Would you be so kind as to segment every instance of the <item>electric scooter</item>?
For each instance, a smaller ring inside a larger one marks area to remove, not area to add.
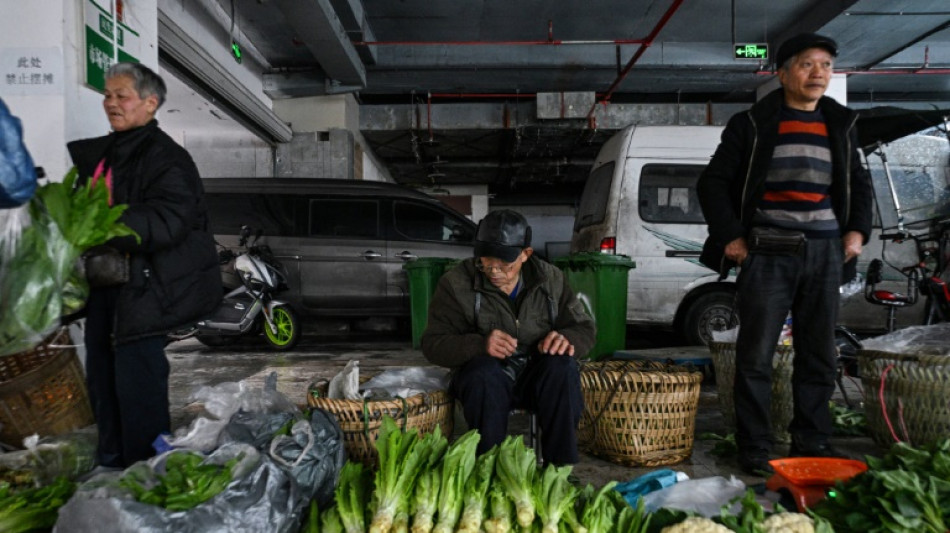
[[[241,338],[252,337],[262,333],[271,348],[281,351],[292,349],[300,339],[301,325],[297,314],[287,302],[277,299],[276,295],[287,289],[286,278],[281,264],[266,244],[256,244],[262,232],[258,230],[251,242],[252,230],[247,226],[242,226],[239,244],[245,250],[239,253],[226,249],[220,254],[222,261],[222,276],[226,291],[237,277],[238,285],[225,294],[217,310],[210,316],[199,321],[186,333],[175,335],[176,340],[193,336],[205,345],[218,347],[232,344]]]

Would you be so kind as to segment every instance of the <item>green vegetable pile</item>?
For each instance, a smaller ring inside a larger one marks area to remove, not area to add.
[[[830,409],[833,419],[833,427],[835,435],[858,436],[867,435],[867,422],[865,414],[861,412],[840,405],[835,402],[829,402]]]
[[[500,445],[481,455],[475,455],[479,437],[476,431],[469,431],[450,444],[438,428],[430,434],[420,435],[415,428],[403,433],[391,418],[384,418],[377,445],[379,466],[375,473],[360,463],[349,462],[343,467],[334,496],[335,506],[318,511],[313,503],[303,531],[359,533],[384,533],[395,532],[430,533],[470,532],[503,533],[515,531],[613,533],[646,532],[649,520],[642,506],[638,509],[631,508],[611,483],[597,491],[589,485],[581,491],[569,481],[571,466],[538,468],[534,450],[525,446],[521,437],[510,436]]]
[[[814,507],[815,514],[827,518],[839,532],[923,532],[946,533],[950,524],[950,439],[945,439],[920,449],[902,443],[895,444],[882,458],[867,457],[868,470],[844,483],[837,484],[832,494]]]
[[[102,244],[115,237],[133,235],[134,231],[117,221],[127,206],[109,206],[107,186],[101,179],[94,186],[91,179],[84,186],[76,186],[77,172],[73,167],[61,183],[48,183],[38,188],[29,205],[30,225],[25,227],[15,242],[0,241],[0,356],[27,350],[39,344],[59,323],[60,317],[81,310],[88,292],[88,286],[77,274],[76,263],[81,253],[93,246]]]
[[[147,488],[148,480],[137,479],[135,471],[130,469],[119,481],[120,486],[127,488],[132,492],[137,501],[162,507],[172,511],[185,511],[193,508],[222,492],[232,481],[232,467],[239,462],[241,457],[235,457],[222,465],[202,463],[205,458],[201,454],[187,451],[177,451],[169,454],[165,460],[165,475],[158,475],[158,483]]]
[[[72,496],[76,484],[62,477],[44,487],[14,490],[8,484],[0,482],[0,531],[7,533],[17,533],[41,529],[50,529],[55,525],[58,514],[58,510]]]

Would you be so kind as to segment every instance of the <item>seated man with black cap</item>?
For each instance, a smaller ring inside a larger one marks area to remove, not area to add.
[[[514,408],[524,408],[536,412],[541,429],[542,456],[545,463],[570,464],[578,462],[576,431],[583,407],[577,358],[586,354],[595,342],[595,324],[571,290],[563,273],[556,267],[534,256],[530,245],[531,229],[522,215],[509,209],[490,212],[480,223],[477,230],[473,258],[465,260],[442,276],[430,303],[428,325],[421,339],[423,354],[430,362],[455,370],[450,392],[461,402],[467,424],[480,432],[479,453],[485,452],[506,438],[509,411]]]

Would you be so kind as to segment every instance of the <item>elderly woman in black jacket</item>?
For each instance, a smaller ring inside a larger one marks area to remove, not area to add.
[[[129,281],[120,285],[92,288],[87,304],[85,333],[87,382],[99,433],[98,461],[101,466],[123,467],[154,455],[153,441],[161,434],[170,431],[168,392],[169,365],[164,352],[166,333],[214,311],[222,295],[220,275],[213,238],[209,231],[202,184],[195,164],[188,153],[159,128],[154,115],[165,99],[166,87],[160,76],[139,63],[117,63],[107,71],[103,107],[113,131],[107,136],[69,142],[68,150],[82,177],[106,180],[112,203],[129,205],[120,220],[134,230],[141,240],[130,237],[116,238],[108,244],[129,257]]]

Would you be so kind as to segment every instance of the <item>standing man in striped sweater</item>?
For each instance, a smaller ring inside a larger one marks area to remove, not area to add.
[[[792,312],[795,352],[792,383],[794,414],[788,431],[793,435],[789,456],[841,456],[828,442],[833,428],[829,405],[836,373],[834,327],[837,320],[840,284],[854,277],[856,260],[869,236],[872,215],[870,178],[859,159],[855,127],[856,113],[824,95],[830,81],[837,44],[831,38],[807,32],[786,40],[778,50],[777,63],[781,87],[729,121],[714,156],[698,182],[699,199],[710,231],[700,260],[723,276],[738,265],[737,308],[741,326],[738,336],[734,395],[740,467],[749,474],[771,474],[770,457],[773,441],[770,415],[772,358],[786,315]]]

